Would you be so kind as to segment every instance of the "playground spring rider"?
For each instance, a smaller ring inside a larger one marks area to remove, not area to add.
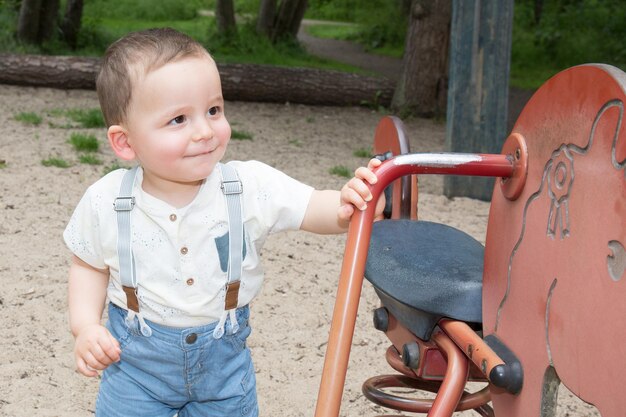
[[[315,417],[338,417],[363,276],[372,283],[384,306],[375,312],[375,325],[387,334],[392,343],[386,354],[389,364],[401,374],[371,378],[364,384],[364,394],[376,403],[400,410],[428,413],[432,417],[451,416],[455,410],[473,409],[482,416],[513,417],[554,416],[560,381],[583,400],[595,405],[603,417],[618,417],[626,414],[626,243],[626,128],[623,123],[626,98],[626,73],[608,65],[583,65],[563,71],[545,83],[531,98],[518,119],[500,155],[470,154],[408,154],[400,122],[393,118],[384,118],[376,132],[376,152],[395,154],[377,169],[378,182],[371,189],[375,199],[394,180],[391,219],[372,224],[375,204],[353,217],[348,236]],[[413,174],[444,174],[490,176],[498,178],[492,196],[485,248],[463,232],[444,225],[408,219],[417,195],[411,180],[397,181],[400,177]],[[381,389],[390,386],[407,386],[437,392],[435,400],[414,400],[391,395]],[[472,395],[463,390],[468,380],[487,380],[488,387]]]

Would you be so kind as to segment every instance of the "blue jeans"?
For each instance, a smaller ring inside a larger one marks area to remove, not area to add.
[[[109,366],[103,373],[96,405],[96,417],[170,417],[178,413],[178,417],[219,416],[258,416],[255,373],[246,340],[251,331],[248,324],[249,310],[247,306],[237,310],[237,319],[240,327],[237,333],[231,335],[228,321],[222,339],[214,339],[213,332],[216,323],[194,328],[172,328],[146,321],[152,330],[151,337],[142,336],[137,324],[130,329],[125,323],[126,311],[110,303],[107,328],[120,343],[122,351],[120,361]]]

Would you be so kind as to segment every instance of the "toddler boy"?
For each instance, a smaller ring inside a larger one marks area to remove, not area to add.
[[[253,416],[258,415],[254,370],[245,339],[250,335],[248,303],[259,293],[263,278],[259,255],[267,235],[278,231],[299,229],[317,233],[339,233],[345,231],[355,206],[362,210],[371,196],[366,184],[377,181],[371,169],[380,164],[375,160],[357,170],[354,177],[339,191],[317,191],[258,161],[221,163],[232,131],[224,113],[224,103],[217,66],[206,50],[191,38],[171,29],[154,29],[130,34],[112,44],[106,52],[97,81],[98,98],[108,127],[107,136],[111,148],[121,160],[138,162],[138,169],[113,171],[89,187],[78,205],[63,235],[73,255],[69,279],[69,306],[71,331],[75,337],[75,356],[78,372],[91,377],[104,370],[96,405],[96,416]],[[107,327],[99,324],[107,297],[109,301]]]

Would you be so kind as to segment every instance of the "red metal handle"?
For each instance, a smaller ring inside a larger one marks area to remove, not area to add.
[[[373,197],[365,211],[355,213],[350,224],[337,293],[316,409],[315,417],[337,417],[339,413],[358,308],[362,285],[367,254],[375,212],[376,204],[383,190],[394,180],[402,176],[412,174],[444,174],[501,177],[509,178],[513,175],[515,167],[513,155],[441,153],[425,153],[400,155],[386,161],[376,170],[378,182],[370,187]]]

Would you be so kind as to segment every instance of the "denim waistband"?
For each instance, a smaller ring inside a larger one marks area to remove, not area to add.
[[[162,325],[146,319],[145,321],[152,331],[151,337],[155,337],[166,343],[183,347],[189,347],[189,345],[200,345],[205,341],[207,342],[213,339],[213,331],[218,324],[218,320],[202,326],[186,327],[174,327]],[[118,306],[113,303],[109,303],[108,314],[109,312],[109,320],[121,320],[123,323],[127,315],[128,311]],[[236,309],[236,316],[239,326],[239,332],[243,331],[248,324],[249,314],[249,308],[247,305]],[[231,327],[228,322],[225,328],[225,336],[232,335]],[[130,329],[132,331],[140,334],[139,329]]]

